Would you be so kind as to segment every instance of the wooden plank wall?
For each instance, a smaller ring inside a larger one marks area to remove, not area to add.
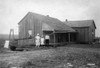
[[[90,39],[89,34],[89,28],[87,27],[79,27],[81,28],[77,27],[79,28],[73,28],[78,31],[77,42],[84,43],[90,42],[89,41],[89,37]]]
[[[29,17],[23,20],[19,25],[21,25],[19,29],[20,29],[19,36],[19,38],[28,38],[29,37],[28,33],[28,29],[29,31],[31,28],[32,32],[32,37],[34,37],[33,39],[20,40],[19,43],[21,45],[26,45],[35,44],[35,36],[36,36],[38,32],[40,35],[41,37],[42,35],[42,26],[41,25],[42,21],[37,19],[32,16],[30,17]]]
[[[90,36],[90,42],[93,42],[95,38],[95,28],[94,24],[91,24],[89,31],[90,31],[89,38]],[[94,34],[91,33],[94,32]]]

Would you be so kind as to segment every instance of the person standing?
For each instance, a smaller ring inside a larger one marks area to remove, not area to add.
[[[39,33],[38,33],[35,38],[36,47],[39,47],[40,45],[40,38]]]
[[[41,44],[43,47],[44,43],[44,39],[45,40],[42,34],[41,40]]]
[[[47,45],[49,45],[49,41],[50,39],[49,35],[46,35],[45,38],[45,45],[49,46]]]

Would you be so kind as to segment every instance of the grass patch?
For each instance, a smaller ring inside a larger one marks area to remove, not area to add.
[[[100,67],[100,54],[94,52],[82,51],[76,52],[78,51],[70,52],[70,49],[69,51],[67,50],[63,50],[67,48],[65,48],[63,49],[59,50],[61,49],[57,50],[57,52],[55,52],[56,55],[52,57],[50,57],[39,59],[32,59],[27,62],[23,63],[22,66],[24,68],[33,68],[31,67],[38,68],[56,68],[58,66],[64,64],[62,65],[69,63],[73,64],[74,66],[74,68],[76,68],[83,65],[87,65],[89,63],[94,63],[98,66]],[[64,66],[60,67],[63,68],[64,68]]]
[[[0,61],[0,68],[9,68],[9,65],[6,63],[8,62]]]
[[[74,67],[75,68],[79,68],[79,66],[86,65],[89,63],[93,63],[100,67],[100,53],[95,51],[94,49],[94,51],[90,49],[91,50],[87,49],[78,48],[66,47],[56,47],[58,48],[51,49],[41,50],[41,48],[37,51],[21,52],[20,54],[16,53],[14,53],[14,55],[13,54],[9,56],[14,56],[12,57],[10,57],[10,59],[15,58],[14,60],[18,60],[19,59],[14,57],[18,56],[21,57],[19,58],[23,61],[23,62],[19,64],[20,67],[25,68],[69,68],[67,67],[63,67],[66,66],[67,63],[71,63]],[[27,58],[24,60],[28,60],[26,61],[23,60],[25,59],[21,59],[22,58]],[[12,61],[15,62],[16,64],[16,61]],[[21,61],[17,61],[20,62],[21,62]],[[37,57],[34,57],[35,56]],[[62,67],[59,67],[60,66]]]

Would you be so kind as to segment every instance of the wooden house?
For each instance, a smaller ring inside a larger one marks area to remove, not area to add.
[[[82,20],[80,21],[69,21],[65,22],[65,23],[77,31],[77,42],[82,43],[92,43],[94,41],[95,37],[95,32],[96,26],[94,20]]]
[[[31,12],[28,12],[24,18],[18,23],[19,27],[19,38],[20,40],[18,42],[19,45],[34,45],[35,43],[35,37],[37,34],[38,32],[41,37],[43,35],[44,37],[47,33],[50,37],[50,44],[52,44],[57,43],[55,44],[60,43],[65,43],[69,41],[70,41],[70,34],[72,34],[76,33],[75,30],[68,26],[66,24],[55,18],[53,18],[48,15],[46,16],[39,14]],[[31,37],[30,35],[31,33]]]

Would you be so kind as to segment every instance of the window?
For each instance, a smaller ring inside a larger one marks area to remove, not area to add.
[[[32,36],[32,30],[28,30],[29,37],[31,38]]]
[[[94,34],[94,30],[92,28],[92,34]]]

